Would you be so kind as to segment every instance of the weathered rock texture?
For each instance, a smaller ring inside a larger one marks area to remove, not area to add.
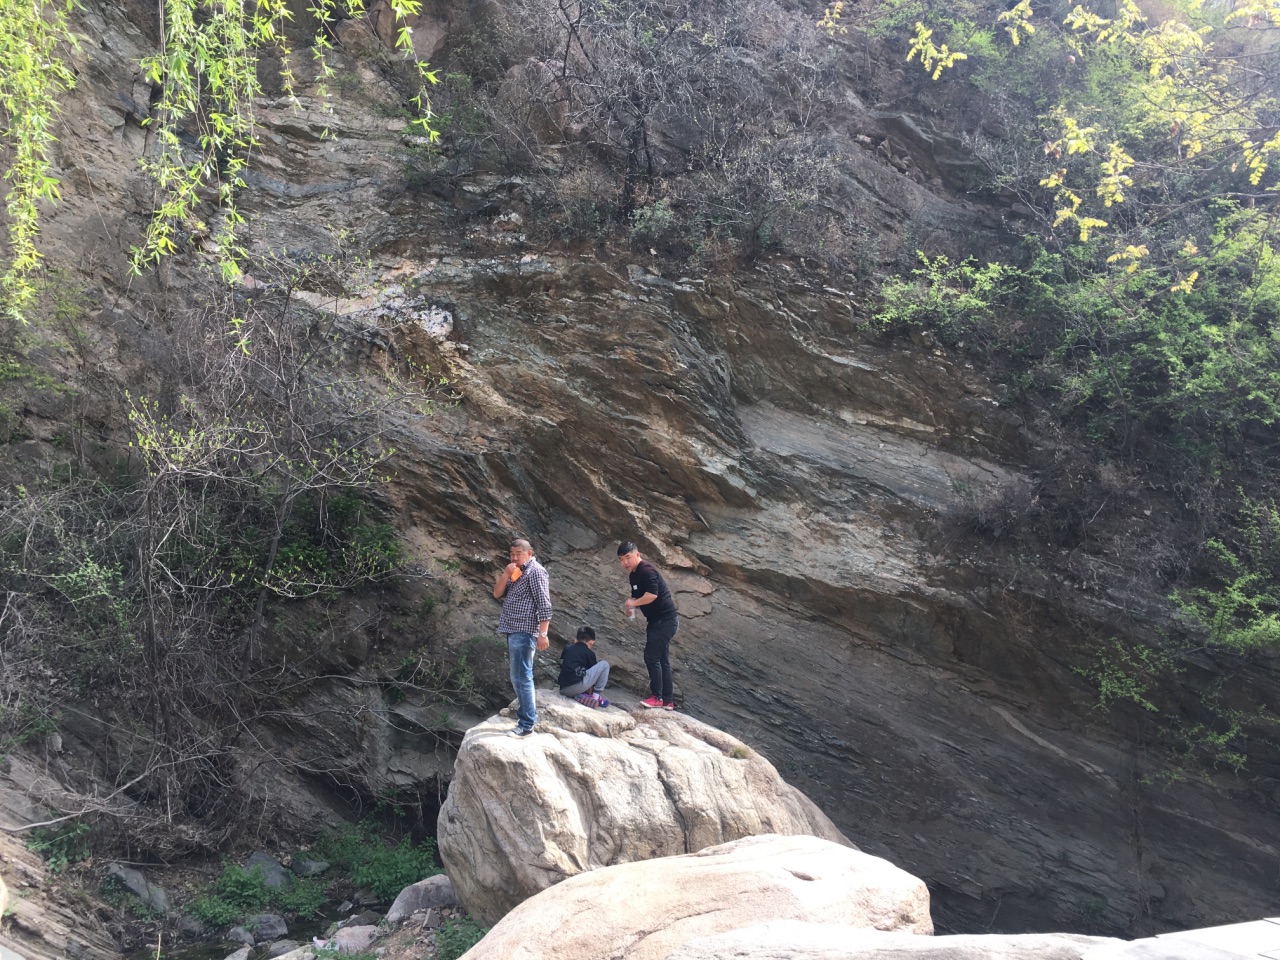
[[[491,924],[526,899],[567,878],[602,867],[692,852],[758,834],[810,835],[845,846],[849,842],[816,806],[780,778],[772,765],[736,739],[687,716],[665,712],[641,714],[587,708],[554,692],[538,691],[538,731],[527,740],[507,737],[512,722],[496,717],[469,730],[459,751],[455,778],[438,820],[439,851],[462,904],[474,915]]]
[[[488,641],[496,615],[488,585],[512,535],[529,535],[552,575],[557,646],[583,621],[596,625],[620,686],[643,689],[642,632],[617,618],[623,586],[611,545],[632,538],[668,572],[684,622],[673,648],[678,701],[684,709],[756,746],[865,850],[890,856],[930,882],[940,928],[1149,930],[1223,922],[1272,898],[1280,832],[1276,771],[1153,788],[1134,775],[1136,745],[1099,725],[1074,646],[1077,636],[1152,629],[1161,600],[1130,577],[1158,521],[1144,490],[1126,490],[1106,522],[1132,531],[1128,548],[1103,554],[1089,542],[1011,556],[1002,568],[948,546],[940,533],[980,502],[1029,488],[1055,449],[962,352],[884,339],[868,328],[868,304],[842,271],[771,261],[715,274],[636,252],[598,256],[540,246],[506,227],[538,214],[536,182],[452,156],[409,185],[400,92],[364,61],[351,26],[352,49],[337,54],[348,85],[329,115],[303,89],[300,113],[282,100],[257,105],[264,129],[239,207],[255,218],[254,249],[287,248],[303,259],[330,249],[332,227],[373,249],[376,280],[342,334],[352,356],[374,365],[407,356],[449,379],[458,401],[402,421],[390,501],[412,560],[434,576],[436,612],[390,615],[379,596],[359,597],[314,629],[279,613],[275,642],[297,641],[287,661],[355,674],[314,684],[256,736],[275,756],[246,758],[262,793],[309,811],[325,810],[297,770],[361,793],[434,790],[447,774],[459,716],[423,693],[391,706],[379,695],[380,657],[424,650],[448,660],[468,648],[470,666],[503,684],[503,650]],[[49,334],[41,364],[74,388],[23,396],[7,457],[44,476],[57,464],[116,465],[123,435],[123,389],[146,396],[158,389],[157,332],[172,320],[200,253],[134,280],[123,267],[154,195],[136,165],[148,148],[151,91],[136,63],[157,44],[154,4],[87,0],[80,25],[95,40],[68,54],[81,80],[60,117],[57,165],[65,199],[44,219],[44,253],[90,300],[68,343]],[[822,117],[858,213],[849,230],[865,232],[880,262],[923,242],[960,251],[1007,240],[999,210],[976,208],[951,174],[973,167],[960,135],[982,124],[977,103],[952,112],[917,98],[898,61],[880,62],[857,40]],[[422,36],[443,43],[485,6],[441,1]],[[87,770],[95,731],[80,730]],[[902,174],[905,152],[927,182]],[[890,163],[874,146],[892,138]],[[379,287],[400,290],[377,307]]]
[[[452,906],[457,904],[457,895],[448,876],[440,875],[422,880],[403,889],[396,898],[386,916],[386,921],[391,924],[400,923],[416,912],[430,909],[434,907]]]
[[[922,934],[932,933],[927,890],[923,882],[883,860],[811,836],[756,836],[682,856],[615,866],[574,877],[523,903],[500,921],[468,956],[470,960],[522,960],[554,956],[559,960],[598,960],[601,956],[625,960],[661,960],[687,941],[770,920],[805,920]]]
[[[666,956],[665,960],[721,960],[728,957],[744,960],[896,960],[1082,960],[1091,949],[1118,942],[1104,938],[1065,934],[1023,935],[966,935],[927,937],[862,929],[823,922],[776,921],[686,942]]]
[[[109,960],[118,956],[114,941],[105,925],[79,902],[68,902],[59,894],[56,877],[48,872],[40,856],[26,848],[24,841],[29,835],[0,831],[0,876],[8,890],[7,912],[0,919],[0,946],[10,949],[24,960],[63,960],[69,956],[80,960]],[[54,775],[20,755],[11,753],[0,761],[0,826],[15,827],[48,819],[46,809],[32,802],[27,793],[31,785],[53,781]]]

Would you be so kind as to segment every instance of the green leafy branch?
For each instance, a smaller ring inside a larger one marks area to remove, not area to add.
[[[67,20],[75,0],[58,3],[45,0],[0,0],[0,105],[3,109],[3,141],[10,154],[3,177],[8,186],[5,199],[8,222],[9,261],[0,279],[4,310],[11,318],[20,319],[36,293],[32,278],[42,259],[36,243],[39,232],[39,203],[60,199],[59,181],[52,173],[51,151],[56,140],[53,131],[61,97],[75,86],[75,75],[59,55],[61,50],[78,45]]]
[[[278,73],[286,96],[298,108],[291,47],[284,29],[293,16],[287,0],[165,0],[162,50],[142,62],[148,79],[162,91],[153,121],[159,146],[159,155],[143,164],[157,186],[157,203],[144,242],[133,251],[132,268],[136,274],[177,250],[178,234],[210,232],[196,212],[203,195],[212,191],[220,217],[210,238],[217,251],[226,281],[239,276],[243,251],[237,238],[245,219],[236,206],[236,193],[246,185],[242,175],[258,139],[254,103],[263,93],[258,71],[260,52],[272,51],[282,63]],[[395,46],[414,66],[420,85],[412,101],[419,115],[413,122],[433,141],[438,135],[432,128],[428,86],[439,81],[437,75],[415,53],[408,21],[421,13],[421,0],[390,0],[397,28]],[[334,74],[328,56],[334,49],[325,29],[340,14],[357,17],[366,13],[364,0],[317,0],[307,9],[321,25],[311,42],[318,67],[317,93],[332,112],[330,81]],[[195,129],[195,149],[183,140],[180,130]]]

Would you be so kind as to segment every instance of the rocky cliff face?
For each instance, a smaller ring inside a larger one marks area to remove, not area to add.
[[[1129,629],[1159,609],[1112,556],[978,556],[943,535],[986,495],[1031,490],[1054,451],[964,352],[884,339],[869,330],[862,288],[809,262],[766,259],[729,272],[688,269],[642,251],[585,253],[530,241],[537,183],[501,170],[440,169],[406,184],[404,121],[387,115],[399,94],[380,73],[346,52],[349,81],[332,117],[263,102],[264,141],[243,199],[257,249],[324,252],[336,227],[373,250],[374,281],[346,304],[353,357],[373,369],[387,355],[410,356],[448,379],[457,399],[401,421],[389,497],[410,550],[448,591],[441,608],[392,630],[353,613],[334,640],[348,663],[423,644],[454,651],[493,628],[492,567],[513,535],[529,536],[552,576],[557,644],[580,623],[595,624],[619,682],[643,688],[642,631],[618,615],[625,582],[613,557],[617,540],[630,538],[669,575],[683,619],[672,653],[680,708],[755,745],[861,848],[928,880],[938,931],[1075,929],[1086,933],[1207,924],[1252,916],[1272,900],[1277,839],[1268,783],[1243,779],[1150,786],[1137,780],[1133,744],[1098,721],[1070,648],[1077,631]],[[78,417],[78,452],[107,457],[120,436],[119,385],[150,382],[149,324],[165,322],[154,305],[181,299],[200,253],[130,283],[120,265],[145,213],[145,186],[134,165],[146,148],[147,93],[135,65],[152,28],[128,6],[86,3],[85,24],[94,41],[78,54],[82,81],[64,117],[60,162],[69,197],[46,220],[46,253],[95,299],[76,352],[47,350],[45,364],[79,386],[82,400],[32,396],[21,414],[28,439],[9,450],[16,463],[64,455],[42,444]],[[1002,241],[998,211],[979,210],[949,187],[964,161],[958,127],[905,97],[876,99],[894,77],[846,78],[839,123],[861,224],[891,248],[911,223],[963,248]],[[329,680],[283,729],[265,732],[283,750],[325,741],[369,787],[432,783],[449,760],[402,731],[446,727],[415,701],[396,708]],[[451,27],[483,10],[439,7],[426,33],[445,43]],[[480,662],[501,692],[501,650],[481,647]],[[1140,509],[1123,521],[1141,534]]]

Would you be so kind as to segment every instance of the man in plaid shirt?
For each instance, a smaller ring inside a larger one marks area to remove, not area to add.
[[[537,719],[533,677],[534,650],[545,650],[549,646],[548,633],[552,611],[547,570],[534,558],[532,546],[527,540],[517,539],[510,544],[510,563],[498,574],[493,591],[494,598],[503,600],[502,611],[496,633],[507,638],[511,682],[519,701],[518,723],[508,734],[515,737],[525,737],[531,735]]]

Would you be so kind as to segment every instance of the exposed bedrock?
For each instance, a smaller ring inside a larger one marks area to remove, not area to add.
[[[1053,574],[1046,555],[1010,555],[1017,581],[950,545],[938,532],[987,492],[1031,488],[1055,439],[1037,435],[966,354],[869,331],[866,295],[838,276],[770,260],[708,274],[632,252],[591,255],[548,248],[502,226],[536,214],[530,177],[444,164],[433,182],[408,188],[401,97],[380,72],[350,58],[350,88],[326,114],[314,98],[255,105],[264,128],[239,203],[254,220],[252,247],[309,256],[329,250],[335,228],[374,250],[370,289],[344,306],[343,344],[367,370],[406,355],[428,366],[458,397],[399,423],[389,502],[415,564],[448,561],[449,603],[393,640],[410,649],[492,635],[494,566],[513,534],[528,535],[553,578],[553,653],[581,622],[595,625],[618,684],[643,689],[642,632],[616,610],[626,586],[613,553],[618,539],[633,539],[668,574],[683,620],[672,651],[681,710],[752,745],[862,850],[886,857],[929,883],[938,930],[1128,930],[1220,924],[1271,910],[1280,834],[1275,782],[1268,775],[1151,785],[1135,777],[1134,746],[1090,709],[1094,697],[1071,650],[1079,631],[1157,630],[1163,599],[1133,584],[1128,557],[1079,555],[1072,581]],[[154,41],[153,5],[87,3],[87,44],[70,55],[81,80],[62,114],[56,157],[65,199],[43,222],[44,255],[83,282],[93,301],[73,352],[51,350],[50,367],[84,392],[81,450],[110,464],[123,448],[122,388],[156,389],[161,296],[180,303],[201,252],[135,280],[123,268],[153,196],[136,163],[147,149],[150,90],[136,64]],[[913,100],[899,73],[872,62],[872,80],[842,79],[847,118],[830,124],[858,221],[885,248],[902,249],[909,225],[960,252],[1007,243],[999,216],[950,191],[972,115]],[[427,735],[435,709],[410,703],[395,713],[368,691],[369,675],[327,681],[265,738],[277,754],[316,768],[319,749],[362,786],[409,788],[447,774],[450,752]],[[39,463],[70,416],[72,399],[51,393],[26,399],[16,459]],[[358,675],[374,652],[358,598],[323,641],[348,646],[341,670]],[[439,4],[423,37],[436,37],[483,4]],[[882,138],[929,175],[922,184],[875,155]],[[491,644],[484,663],[500,678],[502,650]],[[1134,530],[1155,522],[1136,512]]]

